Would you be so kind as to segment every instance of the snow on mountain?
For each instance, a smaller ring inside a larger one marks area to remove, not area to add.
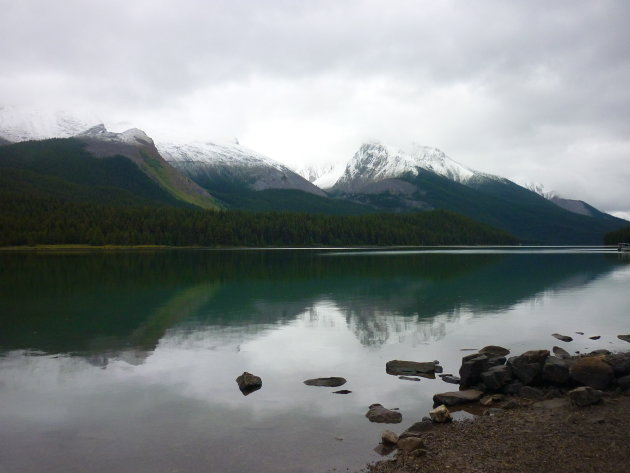
[[[154,144],[153,140],[142,130],[135,128],[127,130],[121,133],[109,132],[103,124],[100,124],[74,135],[80,138],[91,138],[103,141],[123,143],[131,145],[139,145]]]
[[[332,187],[343,174],[347,164],[346,162],[341,162],[343,163],[306,166],[299,169],[296,172],[313,184],[322,189],[327,189]]]
[[[524,183],[523,186],[527,189],[538,194],[546,199],[551,200],[555,197],[560,197],[556,191],[546,191],[544,185],[540,183],[530,182],[528,183]]]
[[[240,183],[254,190],[277,189],[295,189],[322,196],[326,195],[323,191],[284,165],[266,156],[245,147],[237,143],[225,144],[219,144],[208,142],[195,142],[186,144],[166,143],[157,143],[157,148],[165,159],[192,179],[200,182],[204,180],[226,180],[233,184]]]
[[[409,173],[415,176],[423,170],[428,170],[458,182],[464,183],[474,176],[482,175],[453,160],[439,149],[415,144],[410,151],[405,151],[376,142],[363,144],[347,165],[342,175],[334,184],[335,189],[346,191],[354,191],[368,184],[374,183],[388,179],[395,179]]]
[[[0,137],[12,142],[53,138],[62,138],[74,136],[100,123],[98,118],[90,114],[80,114],[66,111],[29,108],[10,106],[0,106]]]

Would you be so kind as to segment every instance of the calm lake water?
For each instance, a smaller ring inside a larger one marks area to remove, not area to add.
[[[630,348],[615,335],[630,332],[630,259],[609,251],[594,249],[462,249],[413,251],[181,251],[51,254],[0,254],[0,472],[130,472],[319,472],[353,469],[380,458],[373,450],[384,427],[399,432],[429,413],[432,394],[457,388],[440,380],[405,381],[384,372],[388,360],[440,361],[446,373],[457,373],[464,350],[498,343],[515,353],[560,345],[571,352],[605,348],[615,351]],[[404,421],[398,425],[371,424],[364,416],[369,404],[378,403],[401,411]],[[331,394],[339,388],[308,387],[302,381],[323,376],[345,376],[350,395]],[[262,377],[263,388],[245,397],[240,393],[234,379],[245,370]],[[561,343],[550,336],[554,331],[574,336],[574,342]],[[587,336],[601,335],[596,342]]]

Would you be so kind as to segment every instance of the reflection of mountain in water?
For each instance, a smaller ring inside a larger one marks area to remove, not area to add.
[[[0,350],[30,349],[53,353],[77,353],[90,355],[96,364],[104,364],[110,356],[125,356],[135,363],[141,362],[169,330],[191,331],[213,328],[229,337],[248,337],[265,328],[285,324],[308,311],[321,301],[332,303],[344,316],[347,324],[364,345],[379,345],[399,334],[414,332],[425,340],[444,337],[447,324],[466,314],[502,310],[545,291],[583,285],[613,270],[619,263],[616,258],[600,254],[519,254],[410,253],[390,255],[363,253],[340,255],[315,251],[166,251],[141,253],[113,253],[44,255],[38,254],[1,254]]]

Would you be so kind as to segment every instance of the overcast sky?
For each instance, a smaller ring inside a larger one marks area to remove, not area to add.
[[[31,105],[86,111],[98,115],[111,129],[138,126],[158,140],[206,140],[222,142],[236,137],[245,145],[291,166],[348,160],[364,140],[375,140],[404,148],[414,142],[439,148],[464,165],[522,182],[539,182],[567,197],[582,199],[606,211],[630,211],[630,0],[547,1],[424,1],[172,0],[0,0],[0,104]]]

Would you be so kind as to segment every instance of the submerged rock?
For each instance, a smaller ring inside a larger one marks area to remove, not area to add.
[[[557,333],[553,333],[552,336],[561,341],[565,342],[569,342],[573,341],[573,338],[569,336],[563,335]]]
[[[592,340],[597,340],[601,338],[601,336],[597,335],[598,336],[592,336],[588,338]]]
[[[475,389],[471,389],[467,390],[447,392],[435,394],[433,398],[434,403],[439,404],[443,404],[447,406],[453,406],[466,403],[476,402],[483,396],[483,392]]]
[[[600,357],[595,356],[593,357],[585,357],[578,359],[570,369],[571,378],[581,384],[597,389],[604,389],[609,386],[614,378],[614,369]]]
[[[333,394],[348,394],[352,393],[352,391],[345,389],[342,390],[334,391]]]
[[[416,381],[421,381],[421,378],[417,377],[403,376],[399,376],[399,379],[403,380]]]
[[[569,391],[568,395],[571,402],[578,407],[582,407],[590,405],[595,404],[601,401],[602,397],[602,392],[598,390],[592,388],[588,386],[583,386],[575,389],[571,391]]]
[[[427,362],[420,362],[397,360],[392,360],[386,363],[386,372],[391,375],[412,375],[431,374],[435,373],[437,363],[435,361]]]
[[[445,405],[441,405],[436,408],[430,411],[429,414],[432,422],[437,423],[444,423],[452,421],[452,417],[449,411]]]
[[[259,390],[262,386],[262,382],[261,378],[252,374],[247,372],[243,372],[243,374],[237,377],[236,380],[239,388],[243,395],[248,395],[255,391]]]
[[[326,378],[321,378],[309,379],[303,382],[307,385],[310,386],[336,387],[342,386],[347,382],[345,378],[339,377],[328,377]]]
[[[393,410],[388,409],[384,407],[380,404],[373,404],[369,406],[369,410],[365,415],[370,422],[381,423],[399,423],[402,421],[402,417],[401,413]]]

